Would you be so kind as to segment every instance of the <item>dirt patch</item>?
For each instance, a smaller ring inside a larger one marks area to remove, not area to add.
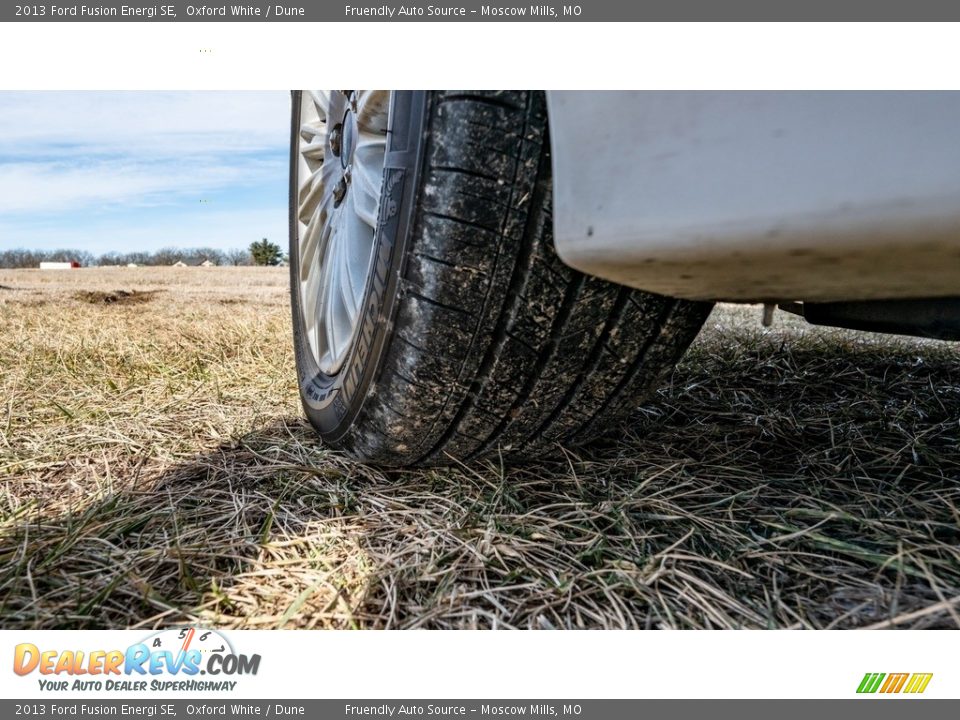
[[[86,291],[77,293],[73,296],[78,300],[92,304],[119,305],[131,305],[142,304],[151,301],[160,291],[134,291],[117,290],[112,292],[96,291]]]
[[[14,290],[14,288],[10,286],[0,284],[0,291],[7,290]]]

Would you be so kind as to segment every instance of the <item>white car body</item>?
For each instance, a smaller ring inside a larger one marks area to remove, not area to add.
[[[578,270],[641,289],[682,298],[743,301],[840,301],[957,296],[960,285],[960,92],[553,92],[548,96],[554,175],[555,244],[561,259]]]

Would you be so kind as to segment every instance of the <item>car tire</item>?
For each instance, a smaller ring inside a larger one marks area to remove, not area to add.
[[[560,262],[552,246],[550,147],[543,92],[398,92],[364,95],[362,90],[324,93],[293,92],[291,160],[290,259],[295,352],[301,398],[308,419],[327,443],[361,460],[388,466],[439,465],[497,454],[510,460],[523,460],[584,443],[623,421],[678,360],[699,329],[712,306],[629,289],[581,274]],[[377,176],[381,153],[375,131],[384,135],[379,197],[358,179]],[[351,280],[361,277],[364,253],[369,254],[361,289]],[[351,290],[334,286],[342,274]],[[355,262],[345,274],[336,268]],[[343,217],[353,211],[362,221]]]

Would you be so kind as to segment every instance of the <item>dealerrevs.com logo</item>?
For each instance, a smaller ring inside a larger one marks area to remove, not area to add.
[[[14,672],[21,677],[36,674],[41,691],[112,691],[125,692],[162,691],[233,691],[237,684],[236,677],[257,675],[262,656],[237,653],[224,635],[215,631],[198,628],[183,628],[163,631],[121,650],[46,649],[30,643],[17,644],[14,650]]]

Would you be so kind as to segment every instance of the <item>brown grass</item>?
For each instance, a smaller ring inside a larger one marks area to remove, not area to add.
[[[519,628],[960,627],[960,348],[954,345],[810,328],[781,315],[771,332],[759,328],[757,309],[719,308],[669,384],[608,442],[579,452],[559,447],[550,462],[507,469],[496,462],[444,470],[384,472],[355,463],[322,446],[300,418],[290,347],[285,269],[124,268],[65,272],[0,271],[0,365],[0,625],[9,628],[161,626],[183,621],[222,627]],[[88,302],[77,294],[118,292],[155,293],[147,304]]]

